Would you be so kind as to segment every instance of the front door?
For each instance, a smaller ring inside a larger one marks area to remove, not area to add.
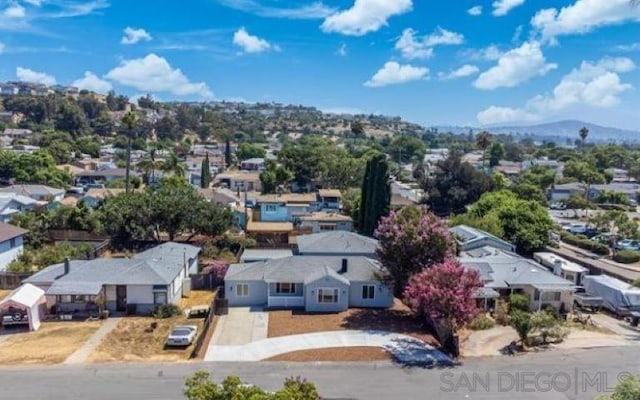
[[[127,289],[125,285],[117,285],[116,288],[116,310],[120,312],[122,312],[126,311],[126,307],[127,301],[126,302],[127,293]]]

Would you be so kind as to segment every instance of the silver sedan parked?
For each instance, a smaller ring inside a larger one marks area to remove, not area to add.
[[[180,325],[174,327],[170,333],[167,339],[166,344],[168,346],[187,346],[191,344],[195,339],[197,335],[198,326],[190,325]]]

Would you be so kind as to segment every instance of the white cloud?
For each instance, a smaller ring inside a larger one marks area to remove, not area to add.
[[[547,62],[538,42],[526,42],[519,47],[511,50],[503,54],[498,60],[498,64],[480,75],[473,84],[476,88],[484,90],[491,90],[503,87],[514,87],[529,80],[534,77],[544,75],[548,72],[557,68],[557,64]]]
[[[464,43],[464,36],[458,33],[449,31],[438,26],[432,34],[421,37],[418,36],[416,31],[410,28],[405,29],[395,45],[395,49],[399,50],[405,58],[410,60],[415,59],[423,59],[430,58],[433,54],[433,47],[440,45],[458,45]]]
[[[4,43],[0,42],[0,56],[4,51],[5,47],[6,47]]]
[[[640,21],[640,6],[631,7],[630,0],[576,0],[574,4],[558,9],[552,8],[540,10],[531,20],[532,26],[538,30],[544,39],[551,39],[558,35],[581,34],[590,32],[600,27],[619,24],[629,21]]]
[[[370,32],[374,32],[387,25],[387,20],[391,17],[403,14],[412,10],[412,0],[355,0],[353,6],[349,9],[335,13],[325,19],[320,28],[327,33],[333,32],[353,36],[361,36]]]
[[[634,42],[636,43],[632,43],[624,45],[619,45],[615,47],[615,50],[622,52],[635,52],[640,51],[640,42]]]
[[[110,5],[108,0],[92,0],[94,1],[70,2],[69,1],[63,2],[56,2],[55,5],[59,7],[58,11],[53,13],[44,15],[44,17],[51,18],[71,18],[80,16],[91,15],[102,9],[108,8]]]
[[[109,92],[112,88],[111,83],[107,81],[100,78],[90,71],[85,71],[84,76],[74,81],[71,85],[82,89],[92,91],[99,93],[105,93]]]
[[[348,49],[346,44],[344,43],[343,42],[336,52],[336,54],[343,57],[348,55]]]
[[[218,0],[218,2],[230,8],[254,14],[262,17],[275,18],[298,19],[320,19],[325,18],[335,13],[337,9],[329,7],[318,1],[295,8],[278,8],[265,6],[254,0]]]
[[[505,16],[513,9],[524,4],[525,0],[495,0],[492,5],[494,9],[492,13],[495,16]]]
[[[476,65],[466,64],[458,68],[447,73],[440,72],[438,75],[439,79],[445,80],[461,78],[471,76],[476,74],[479,72],[479,68]]]
[[[15,3],[13,3],[2,11],[2,15],[7,18],[14,19],[21,19],[26,17],[26,11],[24,7],[19,4]]]
[[[104,77],[122,85],[131,87],[144,92],[168,92],[178,96],[197,95],[204,98],[209,98],[213,96],[212,92],[205,82],[191,82],[180,69],[173,69],[166,59],[152,53],[142,58],[121,61],[120,65],[108,72]]]
[[[141,29],[136,29],[131,27],[127,27],[123,31],[124,35],[121,40],[121,44],[130,45],[135,44],[141,41],[148,41],[152,40],[152,36],[144,29],[140,28]]]
[[[43,4],[43,0],[23,0],[24,2],[28,4],[37,7],[39,7]]]
[[[467,11],[468,14],[474,16],[478,16],[482,15],[483,11],[483,7],[479,5],[469,8]]]
[[[234,33],[233,40],[233,44],[242,48],[244,52],[249,53],[258,53],[273,50],[279,51],[279,47],[271,44],[267,41],[254,35],[249,34],[245,28],[243,26]]]
[[[389,85],[393,85],[407,83],[413,81],[426,79],[429,73],[429,69],[425,67],[415,67],[411,65],[402,65],[393,61],[389,61],[379,70],[374,75],[371,79],[363,84],[368,87],[381,87]]]
[[[622,82],[619,74],[630,72],[636,68],[634,62],[627,58],[605,58],[595,62],[583,61],[581,65],[562,78],[551,93],[536,96],[529,100],[523,108],[498,107],[492,106],[478,114],[478,120],[484,124],[488,124],[541,119],[549,115],[580,105],[598,108],[609,108],[619,104],[620,100],[619,96],[624,92],[633,89],[632,85]]]
[[[37,72],[30,69],[21,67],[16,67],[16,75],[19,80],[26,82],[39,83],[47,85],[55,85],[56,81],[55,77],[45,73],[41,72]]]
[[[491,45],[487,47],[479,49],[465,49],[460,53],[463,58],[465,58],[476,61],[494,61],[500,59],[504,53],[495,45]]]
[[[489,108],[478,113],[477,118],[480,123],[484,125],[514,122],[528,122],[537,120],[536,116],[524,110],[505,107],[490,106]]]

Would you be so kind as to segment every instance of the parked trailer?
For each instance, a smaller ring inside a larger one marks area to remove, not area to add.
[[[603,305],[604,301],[602,297],[596,296],[586,293],[575,293],[573,296],[575,305],[583,309],[589,309],[594,312],[598,312]]]
[[[537,252],[533,254],[534,260],[552,271],[554,274],[572,282],[577,285],[581,285],[583,277],[588,273],[588,269],[576,263],[567,260],[551,252]]]
[[[622,316],[627,316],[632,312],[640,311],[640,288],[633,287],[629,284],[614,278],[607,275],[589,275],[584,277],[583,283],[586,293],[597,297],[601,297],[603,301],[602,306],[617,315]]]

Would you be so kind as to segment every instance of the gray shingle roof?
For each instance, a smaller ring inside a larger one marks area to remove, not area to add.
[[[10,193],[14,193],[28,197],[33,196],[54,196],[66,193],[63,189],[54,188],[49,186],[33,184],[34,185],[24,184],[20,184],[18,185],[12,185],[4,188],[0,188],[0,192]]]
[[[305,282],[311,277],[317,277],[319,273],[324,277],[327,268],[348,281],[359,282],[376,280],[384,274],[384,270],[377,261],[366,257],[347,257],[347,273],[337,274],[342,265],[342,257],[322,256],[294,256],[290,257],[246,264],[232,264],[224,278],[229,281],[255,281],[278,282]]]
[[[187,261],[191,258],[195,258],[200,250],[198,247],[170,242],[138,254],[132,258],[103,258],[86,261],[82,260],[70,260],[70,272],[65,276],[63,263],[52,265],[24,280],[24,282],[31,283],[47,284],[64,282],[64,286],[71,290],[88,287],[92,284],[129,285],[168,285],[180,274],[184,267],[185,255]]]
[[[317,254],[349,255],[350,254],[374,254],[378,245],[378,241],[374,239],[351,232],[341,231],[331,231],[299,236],[296,238],[298,247],[298,251],[302,254],[308,253]]]
[[[555,275],[545,268],[533,261],[524,258],[514,254],[491,248],[486,248],[488,255],[480,257],[472,257],[464,253],[458,260],[467,268],[477,270],[485,282],[485,287],[496,288],[507,288],[511,286],[532,285],[534,286],[539,285],[563,287],[569,289],[573,288],[573,283]]]
[[[510,248],[515,251],[515,246],[510,243],[487,232],[465,225],[460,225],[449,228],[450,232],[458,239],[463,248],[473,248],[475,242],[480,242],[485,239],[489,239],[497,243],[501,244],[506,248]]]

